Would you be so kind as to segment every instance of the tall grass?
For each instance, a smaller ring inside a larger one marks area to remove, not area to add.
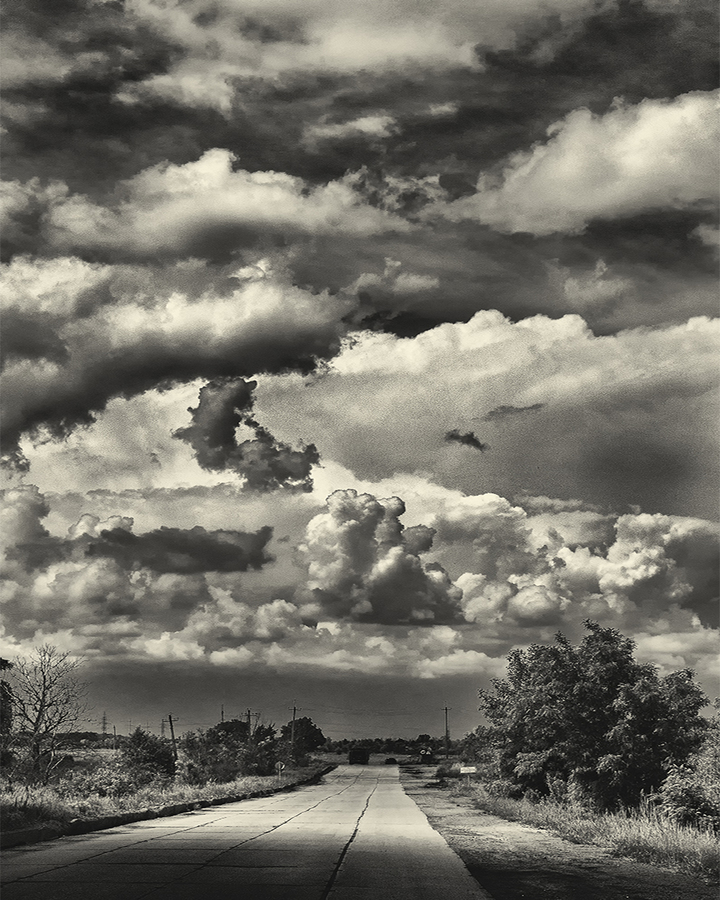
[[[19,786],[0,782],[0,821],[4,831],[27,828],[64,826],[75,818],[90,819],[125,812],[141,811],[148,808],[168,806],[178,803],[246,796],[259,791],[271,791],[280,786],[291,786],[308,777],[322,766],[313,766],[303,769],[285,770],[281,782],[274,776],[248,776],[226,783],[195,786],[169,781],[157,781],[144,786],[125,796],[101,796],[96,793],[83,795],[73,789],[71,781],[48,785]]]
[[[452,788],[453,793],[470,797],[478,808],[505,819],[546,828],[564,838],[576,843],[597,845],[609,850],[614,856],[622,856],[668,868],[706,879],[717,880],[720,869],[720,838],[711,831],[677,824],[646,805],[639,809],[621,813],[595,813],[578,804],[558,802],[546,799],[534,803],[526,799],[516,800],[491,794],[483,785],[459,783]]]

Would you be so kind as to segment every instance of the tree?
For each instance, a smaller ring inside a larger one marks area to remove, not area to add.
[[[10,750],[11,733],[13,718],[13,694],[12,689],[8,681],[1,678],[0,683],[0,766],[7,766],[12,760],[12,754]],[[0,657],[0,671],[4,672],[13,668],[13,664],[8,660]]]
[[[73,658],[69,652],[62,652],[52,645],[46,644],[35,649],[31,656],[16,658],[12,673],[13,732],[27,743],[33,756],[37,759],[44,753],[54,754],[59,737],[65,732],[72,730],[87,709],[85,702],[87,685],[78,678],[82,660]]]
[[[281,727],[281,739],[288,748],[291,755],[295,758],[303,757],[324,744],[327,740],[320,728],[308,717],[299,717],[294,722],[294,727],[292,721]]]
[[[654,666],[638,664],[633,658],[634,642],[616,631],[587,620],[588,633],[578,647],[573,647],[564,635],[558,633],[554,646],[533,645],[526,651],[515,650],[509,655],[507,680],[494,680],[492,691],[479,691],[481,707],[490,723],[478,736],[495,749],[501,776],[520,792],[531,791],[541,795],[570,793],[592,798],[602,807],[637,804],[642,794],[658,790],[672,765],[680,764],[701,745],[707,722],[698,713],[707,700],[694,681],[690,669],[659,678]]]

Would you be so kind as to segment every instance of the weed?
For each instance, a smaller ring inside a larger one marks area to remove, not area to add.
[[[609,850],[613,855],[627,857],[704,878],[716,878],[720,867],[720,839],[711,829],[688,826],[673,821],[646,802],[633,811],[609,813],[596,812],[579,803],[561,802],[546,798],[534,803],[527,799],[514,799],[493,793],[480,783],[469,784],[458,783],[452,788],[454,793],[470,797],[479,809],[506,819],[545,828],[574,843],[598,845]]]

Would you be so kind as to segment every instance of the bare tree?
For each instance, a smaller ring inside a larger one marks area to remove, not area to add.
[[[35,649],[29,657],[16,657],[12,673],[13,733],[27,747],[35,761],[39,762],[42,756],[52,759],[60,736],[65,732],[72,730],[87,709],[85,701],[87,686],[80,678],[78,672],[83,660],[73,658],[69,652],[63,652],[54,646],[46,644]],[[41,767],[47,769],[47,763]]]

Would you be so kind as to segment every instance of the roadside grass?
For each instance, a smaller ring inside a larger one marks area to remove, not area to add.
[[[667,868],[705,879],[716,881],[720,870],[720,837],[710,830],[703,830],[673,822],[648,806],[625,813],[595,813],[578,804],[567,803],[562,804],[552,800],[530,801],[526,799],[517,800],[493,795],[481,784],[456,783],[452,788],[453,793],[471,798],[479,809],[505,819],[545,828],[574,843],[597,845],[609,850],[613,855],[625,857]]]
[[[284,770],[281,780],[274,776],[248,776],[226,783],[210,783],[204,786],[196,786],[168,781],[157,781],[139,788],[130,794],[118,797],[102,796],[96,793],[83,794],[72,789],[72,782],[61,781],[56,784],[27,786],[11,785],[6,781],[0,781],[0,819],[3,831],[41,827],[61,827],[76,818],[88,819],[186,802],[205,801],[230,797],[242,797],[260,791],[270,792],[280,787],[291,787],[325,768],[322,764],[312,764],[308,767]]]

